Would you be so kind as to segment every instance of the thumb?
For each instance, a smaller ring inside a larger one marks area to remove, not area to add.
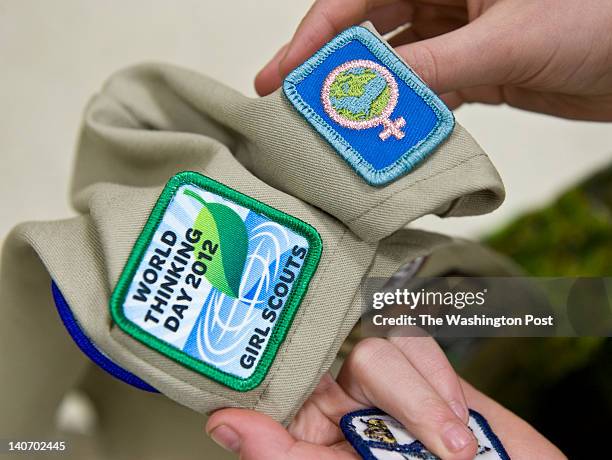
[[[283,458],[283,453],[287,452],[295,442],[293,438],[284,427],[269,417],[251,410],[237,409],[224,409],[214,413],[209,419],[206,425],[206,431],[216,443],[228,450],[241,455],[241,459],[248,460],[258,460],[269,459],[274,460]]]
[[[472,22],[460,28],[442,35],[397,47],[396,51],[411,67],[436,93],[441,94],[481,85],[496,85],[504,83],[508,78],[512,70],[510,46],[511,41],[500,38],[500,33],[495,29],[500,27],[494,24],[491,19],[481,16]]]
[[[315,458],[321,460],[340,460],[354,457],[344,452],[339,453],[327,447],[297,440],[280,424],[268,416],[254,411],[243,409],[223,409],[210,416],[206,426],[206,431],[212,438],[216,442],[224,448],[240,455],[241,460],[303,460]]]

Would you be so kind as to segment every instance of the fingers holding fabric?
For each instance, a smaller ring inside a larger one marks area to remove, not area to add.
[[[298,412],[288,428],[289,432],[298,439],[305,441],[326,445],[332,445],[345,440],[339,426],[339,422],[343,415],[359,408],[365,407],[347,394],[330,373],[326,373],[314,391]]]
[[[434,454],[446,459],[470,459],[474,457],[477,446],[476,440],[464,421],[455,414],[447,402],[415,368],[398,347],[384,339],[370,338],[359,342],[344,364],[337,381],[349,396],[365,406],[375,406],[390,414],[399,421]]]
[[[206,427],[207,433],[219,444],[228,450],[240,455],[241,460],[302,460],[314,458],[324,460],[356,460],[360,458],[344,444],[328,446],[308,442],[296,439],[282,425],[265,415],[254,411],[243,409],[224,409],[215,413],[210,417]]]
[[[288,428],[289,433],[298,441],[329,446],[341,446],[345,438],[338,426],[343,415],[364,408],[379,407],[398,419],[433,452],[445,458],[456,459],[471,458],[476,448],[476,442],[466,425],[467,417],[467,405],[458,379],[442,351],[432,338],[421,338],[367,339],[358,343],[345,362],[336,382],[330,374],[325,374],[316,389],[304,404]]]
[[[467,406],[458,378],[442,351],[432,338],[396,338],[390,340],[370,338],[359,342],[346,360],[336,382],[328,373],[323,377],[321,382],[299,412],[288,430],[299,440],[330,445],[343,441],[343,436],[338,427],[341,417],[347,413],[364,408],[379,407],[395,417],[412,433],[434,452],[446,458],[470,458],[476,447],[475,440],[466,426],[467,416]]]
[[[443,351],[434,339],[430,337],[392,337],[388,340],[397,347],[411,364],[441,397],[448,404],[451,409],[463,422],[467,423],[469,417],[468,406],[458,377]]]
[[[272,92],[280,86],[284,77],[294,68],[314,53],[341,31],[353,25],[358,24],[366,20],[371,20],[381,33],[386,33],[409,21],[411,16],[412,6],[409,2],[394,0],[318,0],[313,5],[302,20],[289,44],[280,50],[264,68],[260,71],[255,80],[255,87],[258,93],[263,96]]]
[[[489,39],[491,31],[488,21],[479,20],[475,27],[468,23],[468,12],[464,2],[412,2],[392,0],[317,0],[301,22],[288,45],[282,48],[255,78],[256,91],[261,95],[269,94],[281,85],[282,79],[292,70],[340,32],[348,27],[370,20],[381,34],[388,33],[403,25],[412,25],[391,39],[392,46],[398,46],[397,51],[434,90],[445,91],[465,86],[464,81],[472,81],[476,71],[483,69],[473,64],[479,58],[481,65],[485,56],[498,57]],[[505,60],[491,59],[483,62],[492,64]],[[453,80],[464,73],[468,74],[459,81]],[[479,72],[481,78],[488,72]],[[455,66],[446,64],[456,61]]]

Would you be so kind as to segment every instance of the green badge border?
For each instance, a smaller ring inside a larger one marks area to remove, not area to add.
[[[161,194],[132,250],[110,299],[110,308],[112,319],[124,332],[148,346],[183,365],[235,390],[243,392],[254,389],[264,380],[279,349],[287,334],[320,260],[323,245],[319,233],[310,225],[298,219],[196,172],[186,171],[177,174],[170,179]],[[310,245],[302,268],[295,282],[283,309],[273,328],[271,336],[260,360],[251,376],[247,378],[239,378],[193,357],[144,330],[126,317],[123,310],[123,306],[135,274],[168,207],[179,187],[186,184],[194,185],[216,194],[265,216],[271,220],[286,226],[305,238]]]

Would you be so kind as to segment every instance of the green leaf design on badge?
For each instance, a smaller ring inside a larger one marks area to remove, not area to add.
[[[218,245],[213,254],[200,244],[194,253],[201,251],[211,256],[212,260],[200,259],[207,265],[205,276],[213,286],[227,295],[237,298],[239,294],[239,289],[248,251],[248,237],[246,228],[242,219],[234,210],[227,206],[219,203],[209,203],[196,193],[190,190],[185,190],[184,194],[195,199],[203,206],[193,225],[194,229],[202,232],[201,242],[208,240],[212,243],[211,247]]]

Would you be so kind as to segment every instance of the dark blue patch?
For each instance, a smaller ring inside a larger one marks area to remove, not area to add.
[[[369,184],[379,186],[394,180],[407,173],[432,152],[450,133],[455,125],[453,115],[442,102],[379,38],[363,27],[351,27],[336,37],[287,77],[284,83],[285,94],[297,109],[313,126]],[[321,94],[327,76],[338,66],[353,60],[367,60],[383,66],[390,72],[397,85],[398,91],[397,103],[389,118],[393,120],[403,116],[405,122],[403,139],[391,137],[383,141],[378,135],[384,129],[382,125],[364,129],[354,129],[343,126],[330,117],[322,103]]]
[[[124,382],[142,390],[150,392],[158,392],[157,390],[130,372],[121,367],[112,361],[97,348],[84,333],[73,314],[69,306],[55,282],[52,281],[51,286],[53,298],[60,317],[68,332],[78,348],[96,364],[112,376]]]

